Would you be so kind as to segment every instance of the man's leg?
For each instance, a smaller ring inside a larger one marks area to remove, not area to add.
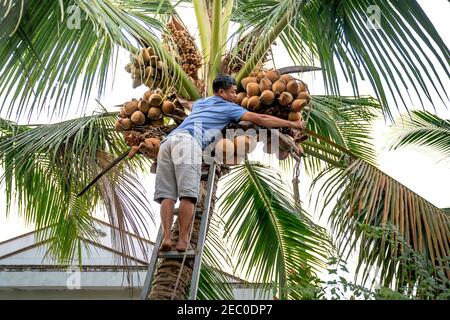
[[[160,208],[160,212],[161,220],[163,231],[163,239],[162,244],[160,248],[161,251],[170,251],[172,248],[171,233],[171,229],[173,221],[173,215],[175,200],[169,199],[167,198],[162,200]]]
[[[195,198],[184,197],[180,198],[179,217],[179,233],[178,242],[176,246],[176,250],[181,251],[186,251],[188,246],[190,229],[192,222],[194,213],[195,205]]]

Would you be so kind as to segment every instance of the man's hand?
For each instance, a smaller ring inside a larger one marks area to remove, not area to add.
[[[306,124],[304,120],[299,120],[295,121],[289,121],[293,124],[292,127],[293,128],[301,130],[304,130],[306,128]]]

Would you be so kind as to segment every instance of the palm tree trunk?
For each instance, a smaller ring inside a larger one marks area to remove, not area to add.
[[[193,270],[194,260],[187,258],[182,266],[182,259],[162,259],[155,271],[154,282],[148,299],[153,300],[169,300],[171,299],[182,300],[187,298]],[[216,176],[214,181],[210,209],[209,219],[211,219],[212,213],[217,199],[216,194],[218,179],[229,171],[226,166],[218,166],[216,172]],[[197,247],[197,243],[200,226],[200,219],[195,219],[191,239],[191,244],[194,249]],[[207,185],[206,179],[201,181],[199,198],[196,206],[203,208]],[[177,220],[172,229],[172,240],[174,244],[178,239],[178,232],[179,226]],[[180,271],[181,266],[182,269],[179,281],[177,287],[175,287]]]

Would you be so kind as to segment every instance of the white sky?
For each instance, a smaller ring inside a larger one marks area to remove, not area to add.
[[[419,152],[412,150],[389,152],[384,149],[387,126],[382,118],[377,122],[374,130],[378,152],[378,159],[381,169],[438,207],[450,207],[450,190],[448,186],[450,179],[450,160],[436,163],[429,152]],[[139,98],[146,89],[144,86],[132,90],[130,76],[123,70],[123,66],[128,62],[128,54],[119,54],[118,71],[114,79],[114,83],[110,82],[107,87],[109,89],[101,100],[102,104],[108,108],[134,98]],[[419,0],[420,4],[425,11],[448,46],[450,46],[450,30],[448,26],[448,18],[450,14],[450,4],[445,0]],[[0,188],[0,232],[0,241],[16,236],[25,232],[33,230],[32,226],[25,226],[23,222],[14,212],[10,217],[6,218],[4,209],[5,197],[3,188]],[[320,72],[304,74],[303,78],[308,84],[313,94],[324,94],[324,88]],[[274,50],[277,67],[282,67],[292,64],[284,49],[277,46]],[[180,9],[180,15],[191,30],[195,35],[195,17],[190,9]],[[154,190],[154,175],[143,182],[151,200]],[[443,118],[450,119],[450,111],[444,105],[438,105],[436,114]],[[302,181],[306,181],[299,187],[304,201],[309,187],[309,179],[302,175]],[[369,82],[361,83],[361,94],[374,95]],[[350,85],[346,85],[342,79],[342,95],[352,94]],[[153,211],[159,213],[159,206],[152,202]],[[447,87],[450,83],[443,73],[442,79]],[[259,159],[261,153],[251,155],[254,160]],[[96,103],[92,98],[91,108],[88,110],[94,110]],[[48,122],[48,119],[40,118],[39,123]],[[69,117],[76,117],[75,112],[70,112]],[[319,223],[324,224],[324,219]]]

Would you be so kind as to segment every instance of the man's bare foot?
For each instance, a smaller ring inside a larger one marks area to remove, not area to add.
[[[176,250],[180,252],[183,252],[187,250],[188,248],[188,244],[187,240],[183,240],[180,238],[177,243],[176,246]]]
[[[171,239],[164,239],[161,245],[160,250],[161,251],[171,251],[172,249],[172,243]]]

